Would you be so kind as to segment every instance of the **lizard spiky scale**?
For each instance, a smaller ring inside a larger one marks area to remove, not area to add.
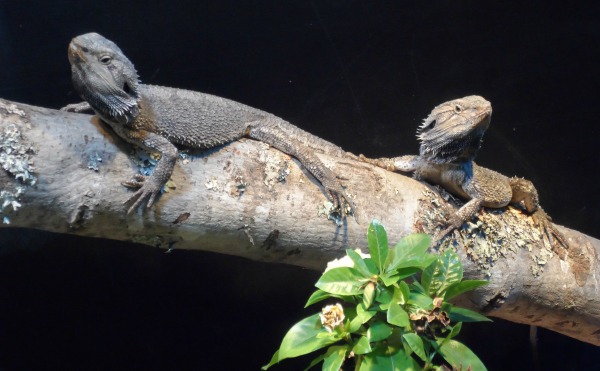
[[[141,84],[134,66],[115,43],[96,33],[88,33],[74,38],[69,45],[69,59],[71,66],[73,83],[76,90],[86,102],[67,106],[65,110],[80,112],[92,108],[100,118],[111,126],[117,134],[125,140],[146,150],[161,153],[161,158],[151,176],[124,182],[127,187],[139,188],[129,201],[133,203],[128,212],[133,211],[145,202],[150,206],[171,175],[178,155],[177,145],[201,149],[206,149],[234,141],[245,136],[264,142],[299,159],[302,164],[324,187],[328,198],[338,207],[345,211],[344,200],[352,206],[335,174],[320,161],[315,152],[341,157],[354,157],[335,145],[306,132],[276,116],[231,100],[207,94],[179,89]]]

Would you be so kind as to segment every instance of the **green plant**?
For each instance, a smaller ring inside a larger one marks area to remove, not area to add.
[[[454,339],[460,331],[463,322],[490,321],[486,317],[470,310],[454,306],[446,300],[483,285],[488,281],[463,280],[462,264],[456,253],[447,251],[438,256],[427,252],[431,238],[424,234],[413,234],[401,239],[395,247],[389,249],[385,228],[375,219],[370,225],[367,234],[370,257],[362,256],[355,250],[346,250],[347,257],[340,259],[337,267],[327,269],[316,284],[318,290],[310,296],[306,306],[328,299],[343,301],[344,305],[338,303],[324,307],[321,312],[306,318],[295,324],[285,335],[280,347],[264,370],[285,359],[300,356],[325,348],[324,352],[313,360],[308,369],[323,361],[322,370],[339,370],[346,359],[354,358],[354,370],[425,370],[448,369],[433,363],[438,354],[454,369],[485,370],[485,366],[468,347]]]

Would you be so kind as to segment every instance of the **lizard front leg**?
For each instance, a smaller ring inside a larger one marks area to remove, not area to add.
[[[147,200],[146,207],[150,208],[161,190],[172,174],[178,154],[177,148],[167,139],[157,134],[146,131],[132,131],[128,130],[124,132],[124,137],[130,142],[138,145],[149,152],[156,152],[160,153],[161,157],[151,175],[147,177],[139,174],[135,175],[133,180],[122,182],[125,187],[138,189],[125,203],[134,202],[126,213],[130,214]]]
[[[65,106],[60,109],[62,111],[81,113],[82,112],[93,111],[93,109],[90,104],[86,101],[82,101],[84,102],[69,104]]]
[[[368,158],[361,154],[359,156],[359,160],[381,168],[385,169],[389,171],[412,172],[416,171],[418,169],[419,161],[418,156],[411,155],[407,155],[398,157],[390,158],[380,158],[374,159]]]
[[[343,198],[354,212],[355,208],[354,203],[345,194],[345,192],[335,174],[323,164],[321,160],[315,155],[311,149],[301,143],[290,138],[281,130],[276,126],[263,121],[257,121],[247,125],[246,135],[253,139],[259,140],[298,159],[301,163],[323,186],[327,192],[326,194],[329,200],[333,203],[335,208],[339,208],[344,215],[346,213],[342,201]]]

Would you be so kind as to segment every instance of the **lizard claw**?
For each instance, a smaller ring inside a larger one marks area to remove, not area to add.
[[[143,187],[146,177],[143,175],[139,174],[135,174],[132,180],[124,182],[121,182],[122,185],[128,188],[134,189],[138,189],[142,187]]]
[[[356,208],[352,200],[343,193],[345,192],[341,189],[335,189],[327,188],[327,195],[329,199],[333,204],[334,209],[339,211],[342,216],[342,218],[346,218],[347,215],[355,215]]]
[[[147,200],[146,204],[146,208],[150,208],[153,204],[156,198],[160,191],[160,187],[155,186],[152,182],[146,182],[146,177],[140,174],[136,174],[132,180],[126,182],[122,182],[122,185],[129,188],[139,188],[129,199],[124,202],[124,205],[128,203],[133,202],[133,203],[127,212],[128,215],[138,208]]]
[[[544,240],[544,244],[546,245],[546,240],[548,246],[552,249],[557,242],[564,247],[568,249],[568,245],[564,237],[554,226],[551,221],[552,220],[550,216],[546,214],[544,210],[540,206],[531,216],[534,220],[535,224],[537,225]]]

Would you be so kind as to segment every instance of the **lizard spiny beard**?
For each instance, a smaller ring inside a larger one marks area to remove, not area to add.
[[[458,122],[451,122],[458,117],[445,112],[437,115],[430,115],[424,122],[418,132],[418,137],[421,143],[420,150],[420,156],[433,163],[447,163],[472,161],[475,157],[482,144],[482,140],[485,129],[478,126],[480,118],[470,119],[461,118]]]

